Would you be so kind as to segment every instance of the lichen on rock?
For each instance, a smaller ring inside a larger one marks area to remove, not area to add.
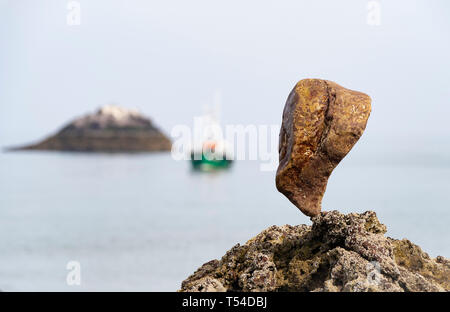
[[[213,260],[203,265],[192,275],[182,282],[181,291],[329,291],[335,292],[342,291],[356,292],[377,291],[450,291],[450,261],[442,257],[431,258],[417,246],[406,240],[396,240],[385,236],[386,226],[380,223],[374,212],[342,214],[337,211],[332,211],[327,213],[323,212],[312,219],[312,226],[301,225],[293,226],[289,225],[269,227],[242,246],[238,244],[230,250],[219,260]]]

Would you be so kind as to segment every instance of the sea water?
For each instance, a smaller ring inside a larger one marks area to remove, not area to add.
[[[275,188],[275,171],[264,172],[257,161],[236,161],[231,170],[212,173],[193,172],[187,161],[174,161],[169,154],[96,154],[45,152],[0,153],[0,289],[4,291],[174,291],[180,288],[181,281],[207,261],[219,258],[236,243],[242,243],[271,225],[296,224],[310,224],[310,219],[303,215]],[[449,209],[450,197],[449,186],[450,168],[446,162],[423,165],[369,161],[361,162],[344,159],[331,176],[323,203],[323,210],[339,210],[345,213],[374,210],[382,222],[388,226],[388,235],[395,238],[407,238],[419,245],[432,256],[450,256]],[[67,264],[72,261],[79,263],[80,285],[67,284]]]

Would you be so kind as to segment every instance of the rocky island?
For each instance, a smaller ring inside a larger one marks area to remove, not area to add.
[[[331,81],[316,79],[304,79],[297,83],[288,98],[284,109],[279,144],[279,165],[276,176],[276,186],[300,211],[311,218],[312,226],[298,225],[271,226],[243,245],[237,244],[220,259],[207,262],[181,283],[181,292],[214,291],[278,291],[359,292],[375,291],[392,292],[423,292],[450,291],[450,261],[443,257],[431,258],[417,246],[406,239],[398,240],[384,236],[388,229],[378,219],[374,212],[343,214],[337,211],[321,212],[321,201],[326,189],[328,179],[333,170],[352,148],[364,132],[371,108],[371,99],[366,94],[344,88]]]
[[[171,148],[171,140],[166,136],[152,123],[150,119],[142,115],[136,111],[123,108],[116,106],[108,105],[101,108],[96,112],[76,119],[64,127],[57,133],[36,144],[29,145],[17,148],[13,148],[13,150],[47,150],[70,151],[95,152],[140,152],[169,151]]]

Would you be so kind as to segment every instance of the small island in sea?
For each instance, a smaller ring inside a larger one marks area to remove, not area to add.
[[[46,150],[69,151],[92,152],[144,152],[167,151],[171,149],[171,140],[155,126],[150,119],[146,117],[134,110],[127,109],[112,105],[106,105],[95,112],[76,119],[71,122],[54,135],[47,138],[40,142],[20,147],[13,148],[10,150]]]

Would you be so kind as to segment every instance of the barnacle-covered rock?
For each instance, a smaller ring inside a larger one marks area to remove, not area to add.
[[[378,221],[375,213],[370,211],[361,214],[353,213],[345,215],[336,211],[322,213],[312,219],[312,226],[301,225],[293,226],[287,225],[270,227],[251,239],[245,245],[236,245],[223,256],[221,260],[213,260],[203,265],[192,275],[182,282],[181,291],[330,291],[334,292],[343,291],[357,292],[376,291],[450,291],[450,261],[443,257],[431,258],[417,246],[406,240],[397,240],[385,237],[386,227]]]

